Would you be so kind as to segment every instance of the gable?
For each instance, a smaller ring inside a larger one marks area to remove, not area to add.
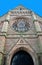
[[[20,23],[20,22],[18,22],[19,20],[21,21],[24,20],[24,23],[26,21],[27,24],[29,24],[28,26],[27,25],[23,28],[23,25],[21,30],[24,29],[26,31],[25,27],[29,27],[30,30],[26,32],[22,32],[27,34],[28,33],[31,34],[31,33],[34,34],[35,33],[35,27],[34,27],[34,24],[33,21],[37,20],[39,22],[39,21],[41,22],[42,21],[42,18],[35,14],[35,13],[28,9],[22,6],[19,6],[14,9],[8,12],[7,15],[5,15],[5,16],[1,17],[0,21],[1,21],[1,19],[3,19],[4,18],[4,20],[2,20],[3,22],[8,22],[8,24],[7,23],[5,23],[5,25],[3,23],[2,30],[0,31],[4,32],[7,31],[7,34],[18,34],[18,33],[20,34],[19,32],[13,29],[13,24],[17,24],[18,25],[18,23]],[[5,28],[5,29],[8,29],[3,31],[3,29]],[[5,27],[6,24],[8,25]],[[6,27],[8,27],[6,28]],[[19,28],[17,27],[17,28]],[[4,28],[3,27],[4,27]]]

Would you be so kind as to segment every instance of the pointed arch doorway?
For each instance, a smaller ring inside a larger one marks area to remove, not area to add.
[[[34,65],[33,59],[32,58],[30,54],[25,51],[21,50],[17,52],[13,55],[13,56],[11,60],[11,65]]]

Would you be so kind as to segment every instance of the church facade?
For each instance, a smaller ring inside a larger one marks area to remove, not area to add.
[[[14,9],[10,11],[6,14],[4,16],[0,17],[0,65],[42,65],[42,18],[30,10],[25,8],[26,7],[20,6],[19,6]]]

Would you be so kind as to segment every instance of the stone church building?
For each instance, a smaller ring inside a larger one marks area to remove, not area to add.
[[[42,18],[30,10],[22,6],[19,6],[15,8],[16,9],[11,10],[3,16],[1,17],[0,18],[0,65],[42,65]]]

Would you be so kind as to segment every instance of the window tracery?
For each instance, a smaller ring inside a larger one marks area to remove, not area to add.
[[[19,32],[25,32],[29,30],[30,26],[28,22],[23,19],[19,19],[14,23],[13,24],[14,31],[15,30]]]

